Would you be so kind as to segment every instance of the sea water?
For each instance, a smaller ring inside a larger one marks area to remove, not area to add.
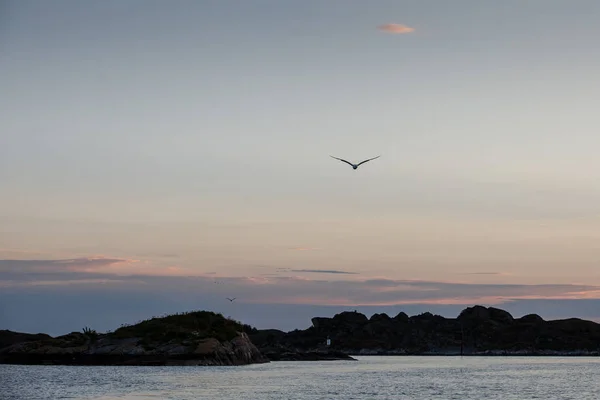
[[[566,357],[395,357],[362,356],[356,361],[298,362],[283,362],[233,367],[117,367],[0,365],[0,400],[69,399],[94,399],[98,400],[119,399],[205,399],[268,400],[299,399],[455,399],[460,400],[525,399],[600,400],[600,358]]]

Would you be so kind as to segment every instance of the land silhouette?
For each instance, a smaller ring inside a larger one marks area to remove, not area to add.
[[[331,340],[329,349],[352,355],[600,355],[600,324],[576,318],[547,321],[534,313],[516,319],[507,311],[493,307],[473,306],[463,310],[457,318],[447,318],[427,312],[410,317],[402,311],[393,317],[383,314],[375,314],[368,318],[363,314],[352,311],[341,312],[332,318],[314,317],[311,328],[286,332],[275,330],[264,330],[249,334],[250,338],[263,354],[272,359],[276,359],[287,350],[301,352],[315,348],[322,348],[327,338]]]
[[[80,332],[54,337],[42,333],[34,334],[0,330],[0,363],[23,364],[124,365],[240,365],[285,360],[353,360],[352,355],[524,355],[600,356],[600,324],[576,318],[548,321],[533,313],[516,319],[505,310],[493,307],[473,306],[463,310],[457,318],[447,318],[427,312],[410,317],[402,311],[393,317],[383,314],[375,314],[369,318],[355,311],[344,311],[330,318],[314,317],[310,328],[288,332],[272,329],[258,329],[209,311],[195,311],[154,318],[131,325],[124,325],[113,332],[99,333],[87,327]]]

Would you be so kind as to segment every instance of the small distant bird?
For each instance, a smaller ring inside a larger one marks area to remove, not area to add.
[[[346,160],[332,156],[329,157],[331,157],[338,160],[346,163],[350,165],[355,170],[361,165],[369,161],[379,158],[381,156],[379,156],[365,160],[357,164],[354,164]]]
[[[232,302],[237,298],[228,298],[227,296],[227,301],[228,299],[231,303]]]

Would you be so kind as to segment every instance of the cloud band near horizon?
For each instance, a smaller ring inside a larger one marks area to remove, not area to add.
[[[400,310],[412,314],[427,311],[454,317],[464,308],[477,304],[492,305],[509,310],[516,315],[535,313],[552,318],[578,317],[599,318],[600,287],[592,285],[560,284],[540,285],[510,284],[477,284],[438,281],[359,278],[353,275],[335,274],[330,279],[310,279],[300,275],[284,276],[292,271],[288,269],[276,276],[260,277],[223,276],[209,272],[193,275],[175,275],[181,272],[166,268],[150,268],[142,261],[134,263],[127,259],[106,257],[56,260],[0,260],[0,328],[37,333],[63,334],[89,325],[99,330],[114,329],[123,323],[130,323],[160,314],[201,309],[219,312],[258,327],[289,330],[307,328],[313,316],[331,316],[344,310],[355,309],[368,314],[385,312],[395,316]],[[228,302],[225,297],[237,297],[235,304]]]
[[[307,304],[324,305],[357,305],[434,304],[469,304],[474,303],[499,304],[519,299],[567,299],[600,298],[600,286],[576,284],[534,284],[468,283],[445,281],[359,278],[354,276],[345,280],[313,279],[292,274],[297,273],[331,274],[339,276],[359,274],[347,271],[310,269],[287,270],[273,276],[217,276],[222,285],[215,285],[215,275],[206,273],[191,274],[187,271],[177,267],[153,268],[145,266],[138,268],[138,261],[119,258],[80,258],[59,260],[0,260],[0,285],[4,290],[40,287],[62,287],[64,291],[76,286],[92,288],[98,290],[110,287],[121,290],[159,292],[175,290],[181,293],[191,293],[200,289],[205,293],[216,296],[233,295],[249,303]]]

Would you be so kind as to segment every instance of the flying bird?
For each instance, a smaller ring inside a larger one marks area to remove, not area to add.
[[[346,163],[350,165],[355,170],[361,165],[369,161],[379,158],[381,156],[379,156],[365,160],[357,164],[354,164],[346,160],[332,156],[329,157],[331,157],[338,160]]]
[[[227,301],[228,299],[231,303],[232,302],[237,298],[228,298],[227,296]]]

